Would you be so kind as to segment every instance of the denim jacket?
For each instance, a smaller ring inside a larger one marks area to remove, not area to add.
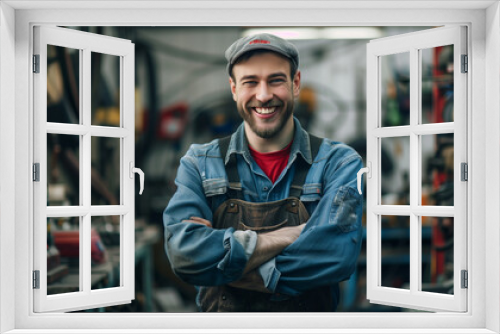
[[[298,239],[277,256],[261,266],[259,270],[267,289],[273,292],[271,298],[277,299],[289,296],[295,296],[313,288],[331,285],[334,292],[335,308],[338,295],[338,282],[348,279],[354,270],[361,247],[362,235],[361,221],[363,202],[357,190],[357,173],[362,167],[361,157],[351,148],[344,144],[324,139],[316,157],[311,156],[308,133],[302,128],[298,120],[294,119],[294,138],[288,163],[274,185],[251,157],[242,124],[232,136],[226,156],[221,158],[217,139],[205,145],[193,144],[181,160],[176,179],[177,189],[164,212],[163,217],[165,229],[165,249],[173,270],[182,279],[196,286],[210,286],[227,284],[240,278],[247,262],[254,250],[257,238],[253,231],[218,230],[199,224],[183,222],[193,216],[201,217],[211,221],[216,208],[225,201],[228,184],[224,166],[231,154],[236,154],[238,171],[242,184],[244,200],[252,202],[266,202],[287,198],[295,171],[296,160],[302,158],[310,165],[300,200],[304,203],[310,214],[310,219]]]

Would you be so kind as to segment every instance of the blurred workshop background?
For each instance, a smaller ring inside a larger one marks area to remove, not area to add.
[[[195,312],[195,289],[174,276],[164,252],[162,213],[176,189],[174,182],[179,161],[191,143],[201,143],[230,134],[241,122],[230,93],[224,50],[240,36],[270,29],[251,27],[69,27],[74,29],[131,40],[135,45],[135,103],[136,165],[146,174],[144,194],[136,196],[136,297],[132,304],[89,310],[103,312]],[[295,113],[305,128],[313,134],[345,142],[357,150],[364,159],[366,155],[366,45],[369,40],[421,30],[430,27],[327,27],[287,28],[273,29],[273,33],[292,40],[299,49],[302,86]],[[422,122],[444,122],[453,120],[453,50],[450,46],[426,50],[422,54]],[[453,293],[453,221],[448,218],[423,218],[422,223],[422,290]],[[51,46],[48,50],[48,122],[78,123],[79,59],[77,50]],[[78,205],[79,182],[78,171],[79,142],[70,136],[48,134],[48,205]],[[422,199],[426,204],[453,205],[453,134],[423,137]],[[73,291],[69,278],[78,271],[78,220],[48,218],[48,294]],[[116,126],[120,125],[120,64],[117,56],[92,53],[92,125]],[[92,289],[119,286],[119,216],[113,217],[94,217],[92,221]],[[409,288],[409,218],[385,215],[382,220],[382,286]],[[409,125],[409,54],[400,54],[382,59],[382,125],[387,126]],[[91,142],[92,205],[119,203],[120,139],[98,137]],[[409,204],[409,138],[397,137],[382,139],[382,204]],[[348,312],[411,311],[406,309],[370,304],[366,297],[366,255],[364,242],[356,271],[349,281],[341,282],[342,295],[338,311]]]

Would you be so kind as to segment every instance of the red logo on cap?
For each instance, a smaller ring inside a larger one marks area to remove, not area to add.
[[[248,43],[250,44],[270,44],[270,41],[258,39],[254,40],[253,40]]]

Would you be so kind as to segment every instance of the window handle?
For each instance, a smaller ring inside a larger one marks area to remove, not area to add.
[[[140,168],[136,168],[134,167],[134,163],[131,161],[129,164],[129,171],[130,171],[129,175],[131,179],[134,179],[134,173],[135,173],[139,174],[140,180],[140,189],[139,194],[142,195],[144,188],[144,173]]]
[[[367,162],[367,167],[362,168],[358,171],[357,176],[357,186],[359,194],[362,194],[361,185],[361,176],[363,173],[367,173],[367,177],[370,178],[371,178],[371,162]]]

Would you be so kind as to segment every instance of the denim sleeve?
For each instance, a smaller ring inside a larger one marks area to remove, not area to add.
[[[223,285],[238,279],[242,274],[244,268],[255,247],[257,235],[240,235],[232,229],[215,229],[199,224],[183,222],[193,216],[202,217],[212,222],[212,213],[208,205],[204,192],[196,158],[190,150],[181,160],[176,179],[177,190],[164,211],[163,216],[165,231],[165,247],[166,253],[175,274],[188,283],[200,286],[206,286]]]
[[[361,158],[356,154],[346,158],[334,168],[330,166],[325,169],[325,191],[322,197],[299,238],[279,255],[260,267],[260,272],[268,289],[274,292],[294,296],[313,288],[330,285],[348,279],[354,271],[361,248],[362,238],[361,220],[363,203],[361,195],[357,191],[357,173],[362,166]]]

